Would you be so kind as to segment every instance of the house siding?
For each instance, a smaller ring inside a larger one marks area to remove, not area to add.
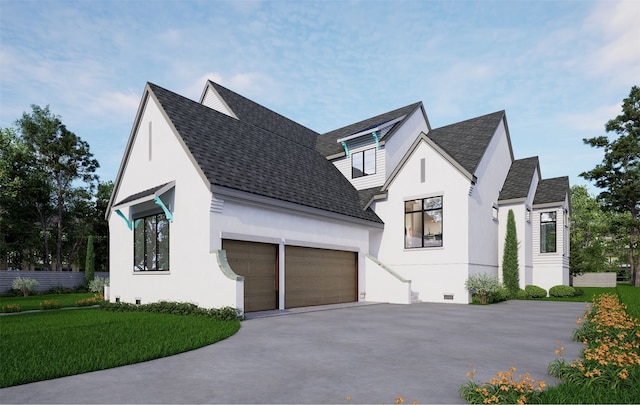
[[[469,258],[470,262],[476,264],[486,273],[498,276],[499,223],[493,219],[493,205],[497,203],[498,197],[511,165],[512,157],[504,122],[500,120],[500,124],[497,128],[475,172],[477,180],[469,199],[469,210],[468,217],[470,221],[468,234]]]
[[[390,185],[386,199],[374,202],[373,209],[385,223],[384,232],[372,232],[372,255],[382,263],[405,279],[410,280],[413,292],[421,301],[444,302],[444,294],[454,294],[454,300],[445,302],[468,303],[468,294],[464,288],[464,283],[469,274],[468,241],[468,191],[470,183],[462,174],[426,143],[422,140]],[[404,201],[430,196],[443,196],[443,247],[404,249]],[[425,159],[426,178],[424,183],[420,183],[421,167],[421,159]]]
[[[567,199],[562,206],[550,207],[538,207],[533,210],[532,226],[533,230],[532,234],[533,262],[533,271],[532,284],[539,286],[548,290],[553,286],[558,285],[569,285],[569,218],[565,218],[565,210],[569,208]],[[540,214],[544,212],[556,212],[556,253],[540,253]]]
[[[211,195],[199,172],[153,98],[149,97],[140,119],[139,131],[134,134],[129,156],[120,179],[114,201],[118,202],[129,196],[151,187],[175,181],[175,192],[169,192],[173,200],[168,204],[175,220],[170,225],[170,270],[158,272],[133,272],[133,233],[119,216],[111,213],[109,220],[110,236],[110,270],[111,300],[118,298],[123,302],[133,303],[138,299],[143,303],[165,300],[192,302],[203,307],[236,306],[235,291],[229,288],[219,288],[232,282],[217,270],[216,257],[209,253],[209,236],[208,223],[201,219],[207,217],[211,204]],[[153,149],[152,160],[147,159],[149,147],[147,132],[149,122],[153,123]],[[129,215],[136,210],[136,206],[122,209],[125,215]]]
[[[211,86],[207,86],[207,89],[203,98],[202,104],[206,106],[229,116],[234,117],[233,113],[231,111],[218,95],[212,88]]]
[[[376,150],[376,173],[371,175],[364,176],[356,178],[352,178],[352,154],[376,148],[371,136],[364,136],[353,140],[347,141],[348,148],[351,156],[336,159],[333,163],[340,171],[352,184],[356,189],[360,190],[383,185],[386,178],[385,151],[384,145]]]
[[[213,251],[221,249],[223,239],[231,239],[244,241],[276,244],[280,246],[279,253],[279,309],[285,309],[285,282],[286,270],[284,263],[285,246],[297,246],[357,252],[357,260],[359,272],[358,277],[358,298],[361,292],[366,291],[366,254],[369,250],[369,227],[338,220],[318,217],[308,214],[296,213],[289,210],[265,204],[255,204],[244,202],[234,199],[226,199],[222,212],[210,211],[210,219],[209,248]]]

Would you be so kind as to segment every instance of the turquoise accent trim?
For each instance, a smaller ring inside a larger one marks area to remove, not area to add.
[[[345,151],[347,157],[351,156],[350,155],[350,153],[345,141],[342,141],[341,143]]]
[[[379,141],[378,137],[377,132],[374,131],[372,134],[374,140],[376,145],[376,149],[380,149]]]
[[[136,229],[137,229],[137,228],[140,223],[141,221],[142,223],[142,219],[138,219],[134,221],[133,228]]]
[[[131,222],[119,209],[115,211],[126,223],[130,231],[131,230],[133,229],[133,226]]]
[[[163,209],[164,212],[166,217],[169,221],[169,222],[173,222],[173,216],[166,206],[159,197],[154,197],[154,202]]]

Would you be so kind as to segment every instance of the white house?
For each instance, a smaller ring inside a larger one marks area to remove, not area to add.
[[[422,103],[416,103],[321,135],[209,80],[198,103],[153,84],[146,85],[106,213],[110,228],[111,301],[142,303],[164,300],[192,302],[204,307],[232,306],[247,312],[356,301],[407,303],[417,301],[469,303],[469,295],[463,284],[470,274],[483,273],[499,275],[508,209],[516,214],[522,287],[532,283],[547,289],[556,284],[568,284],[568,242],[569,186],[567,177],[542,180],[537,157],[514,160],[505,113],[501,111],[432,130]]]

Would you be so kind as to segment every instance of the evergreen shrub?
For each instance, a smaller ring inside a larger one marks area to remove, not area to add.
[[[575,290],[573,287],[564,285],[558,285],[551,287],[549,291],[549,295],[552,297],[571,297],[575,296]]]
[[[547,296],[547,291],[544,289],[540,287],[533,285],[527,285],[524,290],[526,294],[527,298],[543,298]]]

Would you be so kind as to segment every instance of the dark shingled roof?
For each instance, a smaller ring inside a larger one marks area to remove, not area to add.
[[[356,123],[328,132],[317,137],[317,141],[315,147],[318,152],[325,156],[329,156],[340,153],[344,151],[342,147],[336,140],[359,132],[369,128],[373,128],[378,125],[391,121],[400,117],[409,115],[423,104],[419,102],[382,114],[378,115]],[[393,134],[391,133],[384,138],[387,139]],[[395,125],[397,126],[401,124],[401,121]]]
[[[144,197],[152,195],[170,183],[166,183],[161,185],[160,185],[140,192],[132,195],[124,199],[116,204],[114,205],[116,206],[128,203],[132,201],[134,201]]]
[[[381,194],[381,187],[375,187],[366,189],[360,190],[358,190],[359,195],[360,199],[360,205],[364,208],[371,200],[375,195]]]
[[[530,189],[535,170],[538,166],[538,156],[513,161],[500,193],[499,196],[499,200],[506,200],[522,198],[526,198]]]
[[[150,88],[196,161],[212,185],[228,188],[370,221],[382,222],[372,210],[362,210],[358,193],[333,164],[313,149],[291,141],[296,133],[275,134],[247,122],[233,118],[153,84],[149,83]]]
[[[564,201],[570,189],[569,180],[568,176],[554,178],[541,180],[538,184],[533,204],[560,203]]]
[[[318,133],[279,114],[236,93],[214,82],[208,81],[210,83],[240,120],[254,125],[274,134],[279,135],[310,148],[314,148]]]
[[[429,132],[427,136],[431,139],[441,148],[454,159],[466,170],[471,174],[474,174],[498,126],[505,115],[505,111],[499,111],[493,113],[435,129]]]

